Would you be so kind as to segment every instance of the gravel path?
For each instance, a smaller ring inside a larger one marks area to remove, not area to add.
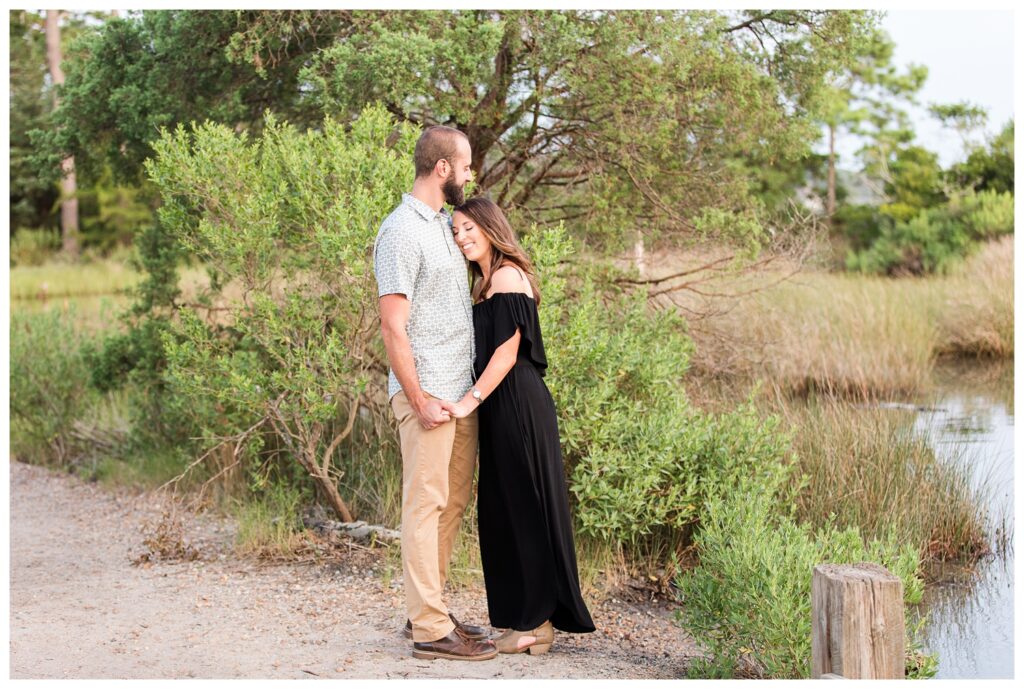
[[[612,599],[590,606],[598,631],[587,636],[558,633],[552,651],[544,656],[506,655],[484,662],[424,661],[411,658],[411,643],[399,634],[406,615],[399,583],[387,587],[376,570],[381,556],[363,552],[346,558],[344,548],[324,565],[268,565],[232,554],[234,525],[226,519],[204,514],[187,517],[184,538],[199,550],[200,560],[131,564],[144,551],[145,523],[158,519],[165,504],[152,494],[108,489],[60,472],[12,461],[10,465],[10,678],[313,678],[671,678],[683,676],[688,656],[695,654],[693,642],[672,620],[672,610],[663,604],[633,603]],[[467,621],[486,623],[486,604],[482,589],[451,590],[446,598],[452,611]]]

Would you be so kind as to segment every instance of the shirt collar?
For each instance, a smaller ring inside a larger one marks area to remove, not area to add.
[[[450,222],[450,215],[446,208],[442,207],[440,211],[436,211],[422,201],[418,199],[410,193],[407,192],[402,194],[402,201],[420,214],[426,220],[434,220],[440,217]]]

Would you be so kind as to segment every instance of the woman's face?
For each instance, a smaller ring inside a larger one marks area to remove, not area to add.
[[[490,254],[491,244],[483,232],[469,216],[460,212],[455,212],[453,219],[453,232],[455,240],[465,257],[470,261],[478,262],[481,258]]]

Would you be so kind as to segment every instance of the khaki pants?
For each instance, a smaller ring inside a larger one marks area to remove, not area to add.
[[[408,613],[413,629],[413,640],[418,642],[433,641],[448,635],[454,628],[442,599],[449,561],[464,512],[471,498],[478,439],[478,420],[476,411],[462,419],[454,419],[431,430],[422,428],[404,392],[400,391],[390,401],[399,424],[403,471],[401,541],[404,581]]]

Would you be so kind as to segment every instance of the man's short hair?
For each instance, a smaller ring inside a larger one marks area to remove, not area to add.
[[[459,137],[468,141],[467,135],[457,129],[442,125],[434,125],[425,129],[416,143],[414,152],[415,174],[417,178],[429,175],[439,160],[446,159],[454,165]]]

